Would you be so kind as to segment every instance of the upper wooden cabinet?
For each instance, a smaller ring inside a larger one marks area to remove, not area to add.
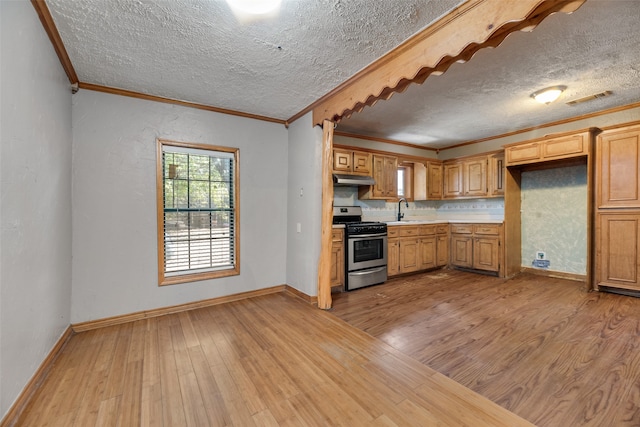
[[[397,157],[373,154],[372,159],[372,174],[376,184],[371,186],[361,186],[359,189],[359,198],[364,199],[370,199],[391,200],[397,198],[397,177],[398,161]]]
[[[464,178],[464,197],[479,197],[486,196],[488,192],[487,179],[487,157],[483,155],[483,157],[471,159],[464,161],[463,180]]]
[[[505,155],[504,150],[500,152],[489,156],[489,196],[494,197],[504,196],[505,190],[504,186],[505,184]]]
[[[591,130],[580,133],[567,135],[551,136],[529,142],[510,144],[505,146],[506,166],[527,164],[557,160],[587,155],[590,149]]]
[[[365,175],[370,175],[372,172],[372,157],[371,153],[360,151],[336,148],[333,149],[333,171],[343,173],[351,173]]]
[[[390,153],[364,149],[359,150],[349,146],[336,146],[333,150],[333,172],[372,176],[377,183],[372,186],[360,186],[358,193],[359,199],[390,200],[398,200],[398,167],[405,168],[405,197],[410,201],[444,200],[455,198],[480,198],[504,196],[505,161],[503,151],[443,161],[436,159],[397,155]]]
[[[442,163],[437,162],[427,162],[427,199],[433,200],[437,200],[442,199],[443,195],[443,167]]]
[[[443,171],[443,166],[441,162],[437,161],[429,161],[422,163],[414,163],[414,176],[413,201],[433,200],[441,200],[443,187],[442,181]]]
[[[487,175],[488,155],[459,160],[445,161],[443,168],[443,176],[444,180],[443,191],[443,198],[463,198],[484,197],[488,197],[488,181]]]
[[[446,162],[443,166],[443,198],[451,198],[462,197],[464,192],[463,185],[463,166],[462,162],[453,161],[455,162]]]
[[[597,208],[640,208],[640,125],[605,131],[598,136],[596,152],[597,164],[596,170],[597,196]]]

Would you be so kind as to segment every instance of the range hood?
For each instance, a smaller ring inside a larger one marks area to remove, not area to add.
[[[375,181],[372,177],[368,176],[355,175],[341,174],[333,174],[333,178],[334,186],[346,186],[375,185]]]

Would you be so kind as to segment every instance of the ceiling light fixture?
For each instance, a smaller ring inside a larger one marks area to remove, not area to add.
[[[554,86],[550,87],[534,92],[530,96],[538,102],[545,104],[549,104],[557,100],[560,95],[563,91],[567,89],[567,86]]]
[[[235,11],[241,12],[246,14],[255,15],[262,15],[270,13],[276,11],[280,5],[281,0],[226,0],[229,6]]]

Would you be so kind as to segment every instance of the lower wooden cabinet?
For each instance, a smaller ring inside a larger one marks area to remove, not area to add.
[[[448,249],[449,231],[449,224],[430,224],[426,225],[413,225],[389,227],[388,232],[388,276],[414,272],[431,269],[448,265],[449,257]]]
[[[419,264],[419,269],[422,270],[434,268],[437,266],[436,260],[437,248],[437,239],[434,235],[434,237],[427,237],[419,239],[419,251],[420,255]]]
[[[388,238],[387,265],[387,273],[388,277],[398,275],[400,272],[400,244],[398,238]]]
[[[492,271],[498,272],[500,267],[499,257],[500,251],[500,239],[496,237],[495,238],[487,237],[475,237],[473,241],[473,269]]]
[[[420,266],[419,240],[412,238],[400,239],[400,273],[408,273],[418,271]]]
[[[344,244],[344,229],[332,229],[332,240],[331,263],[330,283],[331,287],[338,286],[344,286],[345,263]]]
[[[501,270],[503,254],[502,245],[503,236],[502,231],[502,224],[453,224],[451,227],[451,256],[450,265],[457,267],[468,268],[499,273],[502,276]]]
[[[602,286],[634,290],[640,290],[640,213],[633,213],[626,212],[598,213],[597,218],[596,238],[597,242],[596,271],[596,287]]]
[[[448,226],[446,226],[445,234],[440,234],[437,236],[436,249],[436,266],[441,267],[445,266],[449,264],[449,243]]]
[[[452,234],[451,241],[451,265],[460,267],[473,268],[473,238],[469,235]]]

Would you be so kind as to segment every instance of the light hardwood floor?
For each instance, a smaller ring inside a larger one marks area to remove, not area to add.
[[[333,314],[417,360],[539,426],[640,426],[640,298],[580,290],[582,283],[527,274],[509,280],[452,270],[441,270],[430,273],[394,279],[385,284],[348,293],[334,294]]]
[[[531,424],[380,341],[327,313],[285,293],[279,293],[80,333],[72,336],[44,382],[28,405],[18,425],[29,426],[270,426],[376,425],[381,426],[527,426]]]

